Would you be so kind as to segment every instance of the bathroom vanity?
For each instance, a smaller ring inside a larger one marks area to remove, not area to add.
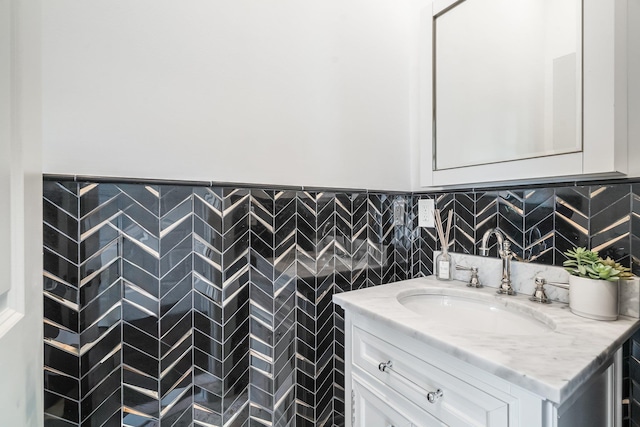
[[[581,318],[572,314],[565,303],[542,305],[529,301],[526,295],[508,296],[496,295],[495,288],[470,289],[460,281],[442,282],[426,277],[334,295],[334,301],[345,309],[345,398],[347,427],[508,426],[512,427],[557,426],[618,426],[621,419],[621,346],[639,326],[639,319],[623,317],[614,322],[603,322]]]

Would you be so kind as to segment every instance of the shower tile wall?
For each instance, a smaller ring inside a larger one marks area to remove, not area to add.
[[[592,246],[640,272],[640,184],[628,182],[600,185],[423,194],[303,191],[271,189],[70,182],[44,181],[45,426],[344,426],[344,312],[331,303],[331,294],[430,274],[433,249],[440,249],[432,229],[417,228],[417,199],[435,197],[437,208],[455,210],[454,251],[476,253],[483,232],[498,225],[505,231],[517,254],[548,264],[562,264],[564,250],[574,245]],[[401,218],[393,218],[394,205],[406,212]],[[633,369],[629,383],[632,391],[638,388]],[[631,416],[640,416],[632,394]]]

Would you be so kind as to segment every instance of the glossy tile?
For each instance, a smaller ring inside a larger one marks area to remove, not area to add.
[[[590,204],[590,215],[593,216],[601,212],[622,199],[627,199],[631,191],[631,184],[614,184],[616,185],[596,186],[592,186],[589,188]]]
[[[106,402],[80,426],[83,427],[91,427],[99,424],[102,427],[117,427],[121,426],[121,421],[122,417],[121,412],[121,401],[120,396],[116,391]],[[105,421],[102,417],[108,417]],[[113,413],[109,416],[109,412]]]
[[[43,225],[43,243],[45,247],[58,254],[73,263],[78,264],[78,245],[76,241],[62,233],[45,223]]]
[[[117,369],[121,369],[121,358],[122,360],[121,346],[113,351],[106,357],[103,359],[102,363],[95,366],[80,379],[80,386],[83,394],[93,389],[111,372]]]
[[[432,273],[432,251],[439,247],[433,229],[417,227],[417,199],[434,198],[439,209],[455,211],[455,226],[452,231],[456,251],[476,253],[484,231],[500,225],[520,257],[547,264],[563,262],[562,252],[575,245],[591,245],[640,271],[640,184],[621,183],[598,186],[508,189],[413,195],[370,192],[297,191],[274,189],[213,188],[165,185],[45,182],[43,205],[44,233],[45,369],[49,425],[91,426],[95,425],[186,426],[196,421],[217,425],[344,425],[344,313],[331,303],[331,294]],[[394,220],[394,206],[404,207],[399,223]],[[497,255],[496,244],[491,241],[491,256]],[[67,414],[72,407],[77,417]]]
[[[158,337],[149,334],[125,321],[123,324],[123,342],[130,343],[135,343],[137,349],[155,358],[159,358],[159,352]]]
[[[120,324],[117,324],[112,327],[104,331],[103,335],[91,341],[92,342],[80,351],[80,374],[83,376],[88,373],[98,364],[103,360],[119,349],[122,344],[121,337],[121,328]]]
[[[76,264],[74,264],[58,254],[47,248],[44,248],[43,262],[44,270],[47,272],[49,277],[52,276],[62,282],[75,286],[79,286],[78,276],[79,272]]]
[[[101,298],[105,299],[109,299],[109,295],[120,294],[122,286],[120,271],[120,263],[117,261],[113,261],[101,270],[96,272],[89,273],[81,282],[81,287],[79,291],[79,301],[81,308],[94,303],[93,302],[97,299]]]
[[[79,406],[78,402],[45,390],[44,393],[44,404],[45,416],[50,415],[56,418],[62,419],[71,423],[79,423]],[[54,421],[50,421],[48,425],[54,425]]]
[[[94,184],[96,183],[82,183],[79,190],[80,204],[79,217],[85,217],[90,214],[97,212],[117,201],[120,190],[116,185],[108,183]]]
[[[50,206],[54,206],[58,209],[60,209],[67,213],[72,218],[77,218],[79,202],[78,197],[78,184],[71,182],[58,182],[45,180],[43,183],[43,195],[45,202],[49,203]]]
[[[44,388],[54,394],[73,400],[79,400],[80,396],[79,380],[74,376],[62,374],[60,372],[45,368],[44,373]]]
[[[80,409],[81,411],[81,418],[84,420],[90,416],[94,417],[95,420],[99,419],[103,419],[111,415],[116,408],[116,406],[108,407],[103,413],[101,417],[94,413],[112,394],[118,394],[116,398],[119,402],[119,394],[121,390],[121,374],[119,369],[116,369],[106,376],[103,381],[90,391],[84,393],[81,403]]]

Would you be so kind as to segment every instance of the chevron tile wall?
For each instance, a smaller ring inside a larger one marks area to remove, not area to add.
[[[44,274],[46,415],[46,426],[325,426],[344,425],[344,314],[331,303],[332,294],[408,278],[412,251],[411,197],[402,195],[314,192],[271,189],[220,188],[112,183],[83,183],[45,181],[45,270]],[[394,221],[393,210],[396,205],[404,212],[400,221]]]
[[[574,246],[590,247],[634,269],[635,274],[640,273],[640,184],[626,181],[612,184],[584,186],[560,186],[547,188],[482,190],[456,193],[412,194],[416,205],[419,198],[435,198],[436,207],[443,211],[442,217],[445,221],[445,212],[451,209],[455,212],[455,224],[452,230],[455,252],[477,254],[484,232],[498,226],[511,243],[514,251],[519,258],[544,264],[561,265],[565,259],[564,252]],[[430,229],[415,229],[417,222],[413,224],[415,236],[412,273],[415,277],[418,272],[429,273],[430,263],[429,253],[433,248],[440,249],[440,243],[435,241],[435,236]],[[490,256],[496,256],[496,244],[493,238],[490,242]]]
[[[441,248],[433,230],[417,227],[417,200],[431,197],[442,211],[455,210],[454,251],[476,254],[484,231],[499,225],[520,257],[547,264],[562,264],[564,251],[575,245],[590,246],[640,272],[640,184],[632,181],[584,186],[560,186],[545,188],[504,188],[451,193],[411,194],[143,184],[44,180],[44,331],[45,425],[49,427],[120,426],[150,427],[211,426],[239,427],[344,426],[344,313],[331,302],[332,294],[430,274],[433,250]],[[640,379],[633,370],[629,384],[640,384]],[[631,407],[630,413],[640,417],[640,408]],[[637,340],[625,347],[638,348]]]
[[[251,426],[282,426],[293,425],[295,418],[296,348],[296,196],[294,191],[251,190],[250,217],[250,308],[250,366]]]

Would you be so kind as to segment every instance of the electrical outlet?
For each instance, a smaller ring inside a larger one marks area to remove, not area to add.
[[[418,199],[418,227],[424,227],[431,228],[435,227],[434,218],[434,213],[435,207],[433,199]]]
[[[394,202],[393,210],[394,220],[394,225],[403,225],[404,223],[405,207],[405,202],[401,200],[398,200]]]

